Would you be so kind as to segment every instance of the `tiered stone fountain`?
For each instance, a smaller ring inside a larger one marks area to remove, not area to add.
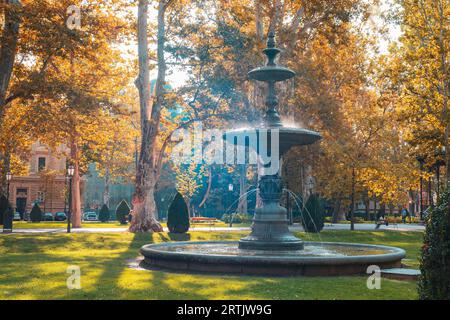
[[[364,273],[371,264],[381,267],[398,267],[405,256],[404,250],[398,248],[375,245],[340,243],[305,242],[295,236],[289,231],[286,210],[280,204],[284,184],[279,174],[279,167],[273,172],[273,162],[265,165],[266,172],[271,168],[270,173],[262,175],[258,184],[258,191],[263,203],[261,207],[256,209],[250,234],[238,242],[175,242],[142,246],[141,252],[145,258],[144,265],[181,271],[221,272],[230,273],[284,275],[336,275]],[[229,141],[239,141],[244,144],[249,143],[246,138],[256,133],[258,137],[256,145],[248,145],[260,154],[267,151],[262,149],[259,142],[262,134],[266,140],[264,144],[270,150],[277,149],[280,158],[294,146],[310,145],[321,139],[320,134],[309,130],[284,126],[277,111],[278,101],[275,88],[276,82],[285,81],[296,76],[294,71],[276,64],[276,59],[281,50],[275,47],[274,33],[268,36],[267,48],[263,51],[267,57],[267,65],[250,71],[248,75],[250,79],[266,82],[268,86],[267,107],[263,123],[259,128],[229,131],[223,137]],[[273,143],[272,135],[279,138]],[[281,161],[275,161],[276,165]]]

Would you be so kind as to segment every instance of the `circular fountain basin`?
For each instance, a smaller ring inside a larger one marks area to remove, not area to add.
[[[284,276],[331,276],[361,274],[366,273],[368,266],[375,265],[384,268],[401,267],[401,261],[405,256],[405,251],[399,248],[377,245],[342,243],[329,243],[305,242],[304,250],[290,251],[277,251],[247,250],[239,249],[238,242],[231,242],[176,242],[160,244],[151,244],[141,247],[141,253],[145,257],[144,264],[148,266],[185,272],[203,272]]]

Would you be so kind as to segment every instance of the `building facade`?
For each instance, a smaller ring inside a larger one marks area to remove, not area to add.
[[[39,142],[35,142],[31,148],[29,163],[29,172],[27,176],[14,176],[10,183],[9,201],[15,206],[16,211],[20,214],[22,218],[26,218],[35,203],[38,203],[43,212],[48,213],[64,212],[66,208],[66,195],[68,186],[65,175],[66,171],[66,155],[69,151],[66,146],[62,145],[53,151],[45,145]]]

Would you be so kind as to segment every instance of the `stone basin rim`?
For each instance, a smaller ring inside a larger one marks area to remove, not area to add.
[[[348,247],[375,249],[392,251],[386,253],[378,254],[362,255],[331,257],[333,256],[323,257],[285,256],[280,255],[268,256],[259,255],[251,256],[235,256],[219,254],[207,254],[187,252],[172,252],[157,249],[163,247],[170,247],[188,245],[227,244],[227,245],[234,244],[238,246],[238,241],[201,241],[199,242],[174,242],[159,244],[152,244],[144,245],[140,250],[141,254],[146,258],[155,259],[161,259],[181,261],[197,261],[205,263],[214,263],[251,264],[267,262],[273,265],[341,265],[356,264],[379,263],[397,261],[405,258],[406,254],[405,250],[395,247],[380,245],[354,243],[332,242],[303,242],[307,245],[326,245]]]

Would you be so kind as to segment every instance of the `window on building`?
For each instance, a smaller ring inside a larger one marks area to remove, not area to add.
[[[45,169],[46,167],[46,158],[44,157],[39,157],[38,160],[38,170],[39,172]]]
[[[27,195],[27,191],[29,191],[25,188],[17,188],[16,193],[18,195],[25,195],[25,196]]]
[[[36,200],[41,203],[43,203],[45,199],[44,196],[44,192],[42,191],[38,191],[37,194],[37,198]]]

